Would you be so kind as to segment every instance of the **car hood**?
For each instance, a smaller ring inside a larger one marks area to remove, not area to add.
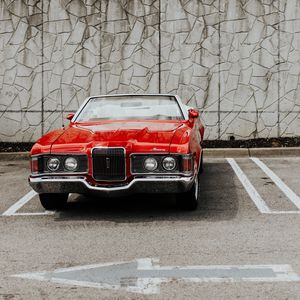
[[[66,151],[77,152],[85,152],[94,147],[124,147],[128,152],[141,151],[148,151],[163,152],[168,151],[174,135],[178,129],[187,126],[182,122],[176,121],[172,122],[168,121],[162,122],[154,121],[150,122],[128,121],[130,122],[110,121],[111,122],[93,123],[81,123],[73,124],[65,130],[63,134],[58,137],[53,143],[51,149],[52,152]]]

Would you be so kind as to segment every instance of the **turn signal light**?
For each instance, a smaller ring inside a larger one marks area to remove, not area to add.
[[[31,157],[31,173],[33,174],[37,174],[39,170],[38,158],[37,157],[33,157],[32,159]]]
[[[182,157],[182,171],[185,173],[191,173],[193,170],[193,156],[191,155],[186,155]]]

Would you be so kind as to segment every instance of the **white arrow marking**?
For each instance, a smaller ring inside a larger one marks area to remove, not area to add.
[[[131,292],[147,294],[154,294],[159,292],[160,284],[175,280],[179,281],[181,280],[194,283],[211,282],[219,283],[226,282],[291,282],[300,281],[300,277],[294,272],[290,266],[285,264],[279,265],[221,265],[199,266],[173,266],[159,267],[157,259],[146,258],[128,262],[119,262],[104,264],[87,265],[69,268],[58,269],[51,272],[40,272],[15,275],[12,277],[31,279],[78,286],[99,288],[106,289],[122,289]]]

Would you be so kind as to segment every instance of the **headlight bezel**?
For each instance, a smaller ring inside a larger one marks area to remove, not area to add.
[[[56,154],[39,154],[31,156],[31,176],[52,175],[62,175],[67,174],[65,175],[80,174],[88,174],[88,158],[87,154],[78,153],[72,154],[73,153],[65,154]],[[76,159],[77,163],[76,169],[72,170],[68,170],[65,166],[65,162],[68,158],[72,158]],[[48,168],[48,161],[53,158],[59,159],[60,163],[58,168],[52,170]],[[38,164],[38,167],[34,166]]]
[[[187,159],[191,161],[190,165],[193,165],[193,159],[194,159],[192,154],[168,153],[162,153],[158,154],[154,153],[131,153],[130,156],[130,171],[132,175],[176,175],[189,176],[193,174],[193,170],[184,170],[183,166],[183,162]],[[144,160],[150,157],[154,157],[158,163],[158,167],[153,171],[149,171],[144,168]],[[166,170],[163,166],[162,161],[166,158],[170,157],[174,159],[176,163],[175,167],[171,170]]]

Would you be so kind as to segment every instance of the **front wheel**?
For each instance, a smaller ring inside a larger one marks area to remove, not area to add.
[[[189,191],[178,195],[177,198],[177,203],[180,208],[186,210],[196,210],[199,202],[200,195],[199,180],[198,175],[197,175],[194,182],[192,187]]]
[[[60,210],[64,208],[67,202],[68,198],[68,194],[66,193],[46,193],[44,194],[39,194],[40,201],[42,206],[47,210]]]
[[[203,151],[202,149],[201,156],[200,165],[199,169],[199,173],[202,174],[204,170],[203,161]]]

